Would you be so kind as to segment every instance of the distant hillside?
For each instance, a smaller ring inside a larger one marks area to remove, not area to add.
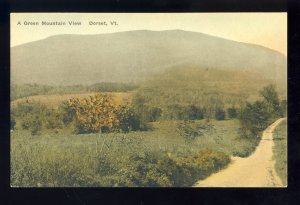
[[[286,57],[278,52],[260,46],[241,43],[195,32],[189,32],[180,30],[158,31],[153,31],[141,30],[139,31],[122,32],[109,34],[89,35],[59,35],[14,47],[11,50],[11,75],[12,83],[32,83],[57,85],[91,84],[101,82],[133,82],[146,79],[151,74],[158,74],[173,66],[189,63],[195,65],[200,69],[213,68],[228,70],[250,71],[282,84],[286,83]]]
[[[273,82],[259,75],[245,71],[229,71],[217,69],[202,69],[195,65],[181,65],[179,66],[175,66],[167,70],[163,73],[153,77],[144,83],[138,91],[138,96],[142,96],[149,105],[158,107],[176,104],[187,105],[191,104],[202,105],[212,98],[217,99],[223,102],[225,106],[238,105],[245,102],[246,99],[250,101],[259,99],[259,91],[265,86]],[[282,87],[277,88],[281,98],[285,98],[285,91]]]

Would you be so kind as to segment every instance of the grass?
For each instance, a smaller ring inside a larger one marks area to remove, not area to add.
[[[11,135],[11,185],[19,187],[62,187],[127,186],[131,187],[138,186],[192,186],[197,180],[202,179],[224,167],[230,162],[229,155],[247,156],[255,147],[258,142],[238,139],[238,120],[212,121],[209,129],[201,129],[207,123],[203,120],[189,123],[192,129],[198,130],[198,136],[191,140],[181,135],[177,125],[182,122],[173,121],[155,122],[151,131],[123,133],[110,133],[102,134],[100,138],[98,134],[67,135],[61,134],[43,134],[32,137],[28,132],[15,130]],[[98,148],[95,146],[98,139]]]
[[[11,107],[15,107],[20,103],[28,101],[29,102],[39,102],[44,105],[48,107],[58,107],[62,102],[72,98],[88,98],[88,97],[96,94],[96,92],[92,92],[90,93],[78,93],[74,94],[48,95],[38,95],[20,98],[15,100],[11,102]],[[126,102],[130,102],[133,95],[129,92],[107,92],[108,94],[112,94],[116,104],[120,104]]]
[[[273,135],[275,144],[274,149],[273,147],[274,154],[273,158],[275,159],[275,169],[278,175],[281,179],[284,186],[287,186],[287,121],[285,120],[276,128]]]

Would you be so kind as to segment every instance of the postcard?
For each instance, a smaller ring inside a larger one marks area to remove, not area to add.
[[[198,189],[205,187],[287,187],[287,12],[274,12],[270,13],[11,13],[11,60],[11,122],[10,133],[11,187],[192,187]]]

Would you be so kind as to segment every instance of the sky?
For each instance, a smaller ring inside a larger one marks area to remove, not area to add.
[[[232,40],[240,42],[255,44],[267,47],[287,55],[287,12],[279,12],[275,13],[11,13],[11,47],[46,38],[53,35],[64,34],[97,34],[136,30],[151,30],[156,31],[178,29],[203,33]],[[42,25],[42,21],[52,22],[54,21],[67,23],[65,25]],[[90,25],[90,22],[104,22],[108,25]],[[69,25],[69,21],[81,22],[81,25]],[[38,25],[25,25],[25,22],[38,22]],[[111,25],[111,21],[115,21],[118,25]]]

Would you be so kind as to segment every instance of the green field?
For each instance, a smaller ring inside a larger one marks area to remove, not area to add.
[[[191,187],[198,181],[226,167],[230,162],[230,156],[246,157],[250,155],[258,144],[260,133],[273,121],[286,113],[286,101],[280,101],[274,85],[265,86],[257,96],[262,95],[262,101],[246,102],[246,97],[239,94],[246,92],[230,90],[233,94],[227,93],[221,89],[225,82],[200,91],[203,81],[196,87],[197,77],[193,81],[188,81],[191,85],[186,87],[181,84],[170,86],[163,85],[164,79],[160,80],[151,89],[148,85],[134,92],[117,94],[118,104],[111,95],[104,93],[98,93],[92,96],[88,93],[84,94],[77,94],[75,98],[68,99],[71,95],[56,96],[42,95],[29,97],[15,101],[21,101],[11,108],[11,186],[18,187]],[[219,72],[209,71],[211,75],[221,76]],[[122,99],[130,96],[130,100],[126,103],[122,103]],[[200,92],[192,92],[194,86]],[[213,80],[207,80],[206,85],[210,84]],[[275,155],[276,158],[285,159],[280,156]],[[35,98],[40,100],[31,102]],[[233,97],[237,94],[238,98]]]
[[[280,124],[275,130],[273,135],[275,144],[274,149],[275,169],[278,175],[281,179],[284,186],[287,186],[287,122],[286,120]]]
[[[45,134],[32,136],[29,132],[14,130],[11,135],[11,186],[29,187],[44,186],[48,187],[63,186],[83,186],[87,187],[102,186],[128,186],[132,187],[139,186],[191,186],[198,180],[206,177],[224,167],[230,162],[229,155],[247,156],[255,147],[258,140],[239,139],[239,124],[237,120],[211,121],[209,124],[204,120],[190,122],[172,121],[153,122],[151,131],[141,131],[125,133],[120,133],[92,134],[73,135],[53,134]],[[98,138],[98,148],[95,147]],[[193,138],[189,138],[193,132]]]

